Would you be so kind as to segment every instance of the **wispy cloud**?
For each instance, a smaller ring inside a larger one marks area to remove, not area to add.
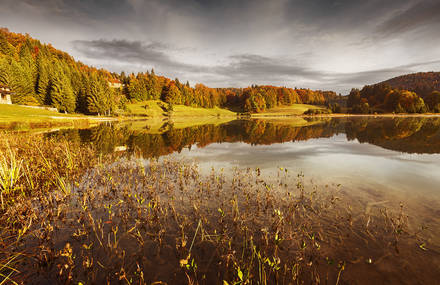
[[[272,57],[255,54],[232,54],[227,57],[227,61],[222,64],[210,65],[200,65],[188,64],[172,57],[169,52],[181,49],[166,43],[156,42],[129,41],[121,39],[110,40],[100,39],[91,41],[77,40],[73,42],[75,49],[88,59],[95,60],[104,60],[110,64],[121,65],[130,69],[130,65],[145,67],[152,67],[165,73],[169,76],[181,74],[193,82],[201,82],[213,85],[213,87],[225,87],[232,84],[242,88],[252,84],[270,84],[338,90],[350,88],[379,82],[395,76],[416,71],[421,68],[425,68],[440,64],[440,60],[417,62],[385,68],[367,70],[349,73],[341,72],[331,72],[320,70],[315,70],[293,59],[287,58]]]
[[[404,10],[397,13],[386,21],[379,25],[377,32],[384,36],[389,37],[395,35],[400,35],[414,30],[425,29],[438,32],[440,28],[440,2],[436,0],[429,0],[425,1],[418,1],[413,5]]]

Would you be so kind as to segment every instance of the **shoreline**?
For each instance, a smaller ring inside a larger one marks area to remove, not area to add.
[[[14,130],[21,131],[42,129],[57,128],[91,127],[104,122],[119,122],[142,121],[165,121],[179,123],[186,123],[195,119],[200,123],[204,121],[211,123],[216,120],[227,121],[250,119],[259,119],[263,120],[278,119],[311,118],[348,118],[352,117],[381,118],[433,118],[440,117],[440,114],[431,113],[421,114],[394,114],[390,113],[384,114],[351,114],[347,113],[337,114],[318,114],[314,115],[298,114],[287,114],[273,115],[275,114],[266,115],[262,114],[252,114],[249,116],[239,116],[238,114],[234,116],[222,116],[200,115],[182,116],[174,115],[167,117],[156,116],[152,117],[134,116],[120,116],[116,117],[100,116],[91,116],[78,114],[70,116],[63,116],[62,114],[46,115],[38,115],[27,117],[20,117],[16,120],[11,117],[0,117],[0,130]]]
[[[252,116],[252,115],[248,118],[257,119],[275,118],[280,117],[296,117],[307,118],[326,117],[330,118],[345,117],[396,117],[440,117],[440,114],[431,113],[427,114],[372,114],[353,114],[346,113],[342,114],[328,114],[306,115],[279,115],[277,116],[273,115],[263,116],[265,115]]]

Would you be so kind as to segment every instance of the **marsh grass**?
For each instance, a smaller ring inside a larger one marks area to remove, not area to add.
[[[0,220],[0,283],[121,284],[357,284],[370,284],[385,281],[390,283],[415,282],[434,283],[437,277],[435,273],[439,263],[439,255],[430,242],[424,239],[423,230],[412,231],[416,227],[408,218],[402,203],[388,209],[379,204],[369,204],[351,199],[338,185],[319,187],[308,182],[303,174],[295,175],[282,167],[275,176],[267,177],[258,169],[213,169],[208,175],[203,173],[196,164],[163,160],[145,160],[138,156],[99,155],[89,146],[75,145],[63,140],[4,136],[16,160],[22,162],[21,175],[14,184],[24,190],[8,195]],[[60,179],[68,186],[60,186]]]
[[[12,192],[16,190],[16,184],[22,175],[22,160],[17,160],[15,155],[9,147],[6,154],[0,152],[0,194],[2,210],[4,210],[4,202],[3,195],[8,195]]]

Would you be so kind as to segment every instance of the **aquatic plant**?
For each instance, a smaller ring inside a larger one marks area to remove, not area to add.
[[[381,204],[364,204],[343,191],[339,185],[319,186],[306,181],[306,176],[280,168],[276,175],[267,176],[259,169],[232,169],[204,171],[197,164],[171,160],[145,160],[141,156],[103,155],[86,145],[77,145],[61,140],[38,138],[29,139],[9,136],[15,158],[22,161],[22,174],[15,184],[24,194],[15,196],[0,218],[0,264],[8,264],[0,272],[5,283],[54,282],[73,284],[109,283],[146,284],[241,284],[344,283],[361,282],[359,272],[368,274],[372,283],[385,275],[391,282],[422,280],[428,283],[436,279],[433,273],[439,257],[435,250],[437,244],[427,237],[424,229],[413,232],[417,226],[408,218],[403,205],[385,207]],[[53,176],[54,172],[69,185],[70,192],[62,191]]]
[[[17,159],[10,147],[6,153],[0,153],[0,193],[2,209],[4,210],[4,195],[7,195],[12,192],[16,190],[17,182],[22,175],[22,161]]]

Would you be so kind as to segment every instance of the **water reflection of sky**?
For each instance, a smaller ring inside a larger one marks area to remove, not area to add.
[[[307,178],[312,179],[317,182],[329,182],[340,183],[361,188],[375,188],[380,187],[409,197],[429,195],[440,199],[440,154],[408,154],[385,149],[368,143],[360,143],[356,140],[348,141],[344,133],[328,138],[311,139],[306,141],[279,143],[268,145],[252,145],[240,142],[234,143],[215,143],[202,148],[192,145],[191,150],[185,149],[179,154],[172,154],[173,157],[180,157],[197,161],[203,169],[220,168],[231,168],[237,166],[241,168],[259,168],[264,172],[270,174],[280,167],[284,167],[295,173],[303,172]]]

